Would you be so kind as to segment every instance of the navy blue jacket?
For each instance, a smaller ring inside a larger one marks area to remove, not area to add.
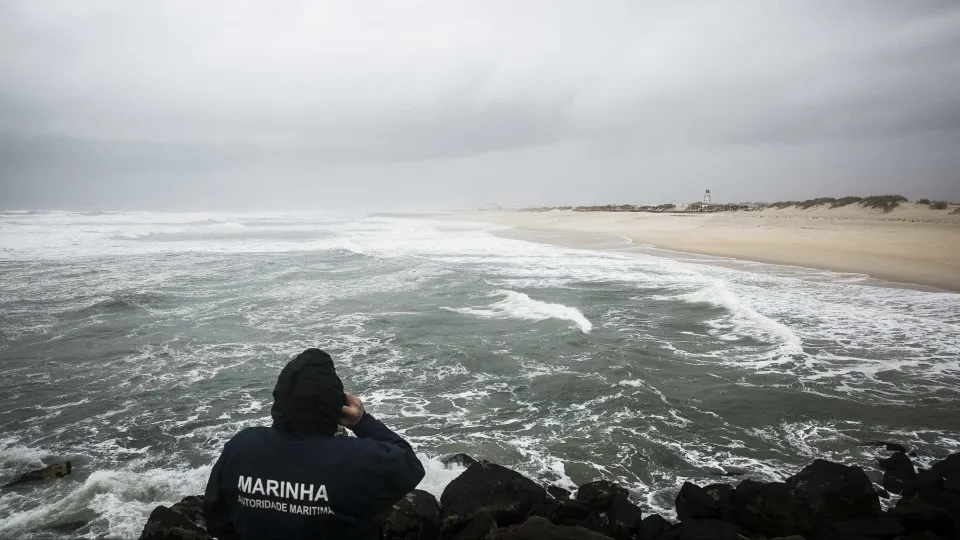
[[[272,427],[253,427],[244,429],[226,443],[222,454],[212,469],[204,500],[204,511],[208,533],[221,540],[243,539],[344,539],[371,540],[380,538],[380,522],[393,505],[416,486],[424,476],[424,470],[410,445],[402,438],[369,414],[365,414],[353,429],[357,437],[292,434]]]

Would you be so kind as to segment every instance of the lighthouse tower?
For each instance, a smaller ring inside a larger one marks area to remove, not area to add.
[[[704,199],[703,201],[704,205],[710,205],[711,203],[711,194],[710,189],[707,189],[705,193]]]

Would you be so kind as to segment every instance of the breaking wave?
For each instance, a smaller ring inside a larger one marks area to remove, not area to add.
[[[592,323],[587,319],[579,309],[558,303],[549,303],[533,299],[524,293],[507,290],[498,290],[494,295],[503,297],[503,299],[490,305],[486,308],[445,308],[451,311],[467,315],[471,315],[483,318],[515,319],[535,321],[542,321],[550,319],[566,320],[571,322],[584,333],[589,333],[593,327]]]

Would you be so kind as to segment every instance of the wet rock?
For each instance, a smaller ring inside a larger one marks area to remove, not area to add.
[[[693,519],[682,522],[680,526],[670,530],[662,536],[662,540],[739,540],[740,536],[740,530],[738,526],[724,521],[707,519]]]
[[[461,540],[488,540],[497,530],[497,524],[493,517],[489,514],[477,514],[464,521],[453,523],[447,526],[441,525],[440,539]]]
[[[913,463],[905,453],[901,452],[897,452],[888,458],[877,459],[879,466],[885,470],[884,476],[882,482],[883,487],[890,492],[897,493],[902,493],[905,487],[914,482],[916,475]]]
[[[728,484],[713,484],[703,488],[686,481],[682,486],[675,501],[675,507],[679,518],[682,522],[691,519],[723,519],[729,502],[732,489]]]
[[[893,537],[901,534],[904,530],[899,521],[895,516],[883,515],[874,518],[858,519],[836,522],[829,524],[827,528],[828,530],[841,538],[884,537]]]
[[[912,482],[904,486],[902,493],[904,499],[912,498],[916,493],[922,490],[940,490],[944,489],[944,480],[939,471],[932,469],[921,470],[916,473]]]
[[[944,508],[918,500],[905,501],[901,500],[891,513],[900,520],[901,524],[908,533],[920,533],[926,531],[930,531],[947,538],[954,538],[957,532],[955,525],[948,512]]]
[[[913,502],[918,502],[935,506],[943,509],[950,518],[953,523],[953,529],[960,537],[960,496],[944,490],[924,488],[917,491],[910,499],[902,499],[900,502],[906,505]]]
[[[413,490],[393,506],[392,510],[385,519],[382,526],[384,540],[410,540],[435,539],[439,536],[440,524],[439,506],[435,497],[430,493],[420,490]]]
[[[901,452],[906,453],[907,449],[902,445],[898,443],[886,441],[868,441],[860,444],[860,446],[883,446],[887,451],[896,452]]]
[[[666,532],[670,526],[669,522],[661,516],[657,514],[651,514],[642,520],[641,528],[637,536],[637,540],[659,540]]]
[[[206,524],[203,509],[203,495],[197,496],[189,496],[185,497],[180,501],[171,506],[171,510],[179,513],[201,528],[206,529]]]
[[[623,540],[632,539],[640,529],[642,521],[642,510],[637,506],[630,502],[627,497],[618,495],[613,499],[607,512],[608,524],[600,531],[603,533],[617,540]]]
[[[611,537],[579,527],[557,525],[542,517],[535,516],[520,524],[497,530],[490,536],[491,540],[607,540]]]
[[[212,540],[212,537],[208,535],[204,527],[192,521],[185,514],[162,505],[155,508],[149,517],[140,536],[140,540]],[[192,512],[192,502],[188,501],[186,505],[179,507],[188,512]]]
[[[534,515],[551,518],[557,507],[557,502],[547,494],[545,489],[529,479],[510,469],[484,461],[471,466],[446,487],[440,499],[440,538],[471,538],[492,521],[496,526],[503,527],[521,524],[529,517]],[[479,524],[472,523],[479,520]]]
[[[606,512],[591,512],[580,524],[581,527],[598,532],[605,530],[609,526],[609,521]]]
[[[960,494],[960,453],[954,453],[944,460],[934,464],[931,469],[939,474],[942,480],[942,488],[953,493]]]
[[[448,468],[454,466],[470,467],[478,462],[476,459],[464,453],[457,453],[445,457],[441,459],[441,463]]]
[[[577,491],[576,499],[587,504],[591,510],[600,511],[606,511],[609,507],[615,496],[620,496],[627,497],[629,492],[615,483],[603,480],[582,484]]]
[[[795,498],[813,510],[815,521],[820,522],[842,521],[852,519],[873,517],[880,514],[881,508],[879,500],[872,483],[860,467],[844,465],[818,459],[797,474],[788,478],[786,484]]]
[[[733,492],[730,499],[730,520],[738,525],[743,529],[767,537],[785,536],[810,533],[815,527],[813,511],[795,499],[789,487],[784,482],[764,483],[746,479]]]
[[[561,487],[555,485],[551,485],[546,488],[548,493],[549,493],[558,500],[562,501],[570,499],[571,492],[568,490]]]
[[[561,502],[555,511],[552,520],[555,524],[562,525],[579,525],[589,516],[591,512],[588,506],[583,502],[575,500],[566,500]]]
[[[71,473],[72,469],[71,461],[65,460],[43,468],[25,473],[18,479],[5,485],[4,487],[10,487],[25,483],[51,480],[63,477]]]

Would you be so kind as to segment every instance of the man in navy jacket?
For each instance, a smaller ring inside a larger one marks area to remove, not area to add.
[[[208,532],[219,540],[320,538],[370,540],[380,538],[380,521],[396,502],[418,485],[424,474],[422,465],[407,442],[363,409],[361,400],[345,391],[329,355],[320,349],[308,349],[287,364],[281,372],[273,392],[272,427],[252,427],[244,429],[227,442],[211,473],[204,498],[204,511]],[[357,437],[335,436],[339,424],[351,429]]]

